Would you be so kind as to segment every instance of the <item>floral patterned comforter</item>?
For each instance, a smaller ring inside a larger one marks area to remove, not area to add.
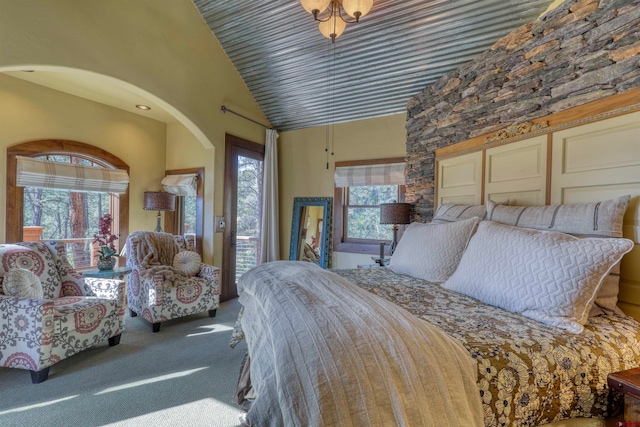
[[[565,331],[483,303],[426,281],[396,274],[387,268],[368,268],[370,269],[332,270],[360,287],[397,304],[434,325],[461,342],[478,363],[478,385],[483,403],[486,426],[534,426],[568,418],[583,417],[609,418],[622,412],[623,399],[621,394],[609,391],[606,378],[609,373],[640,366],[640,324],[632,318],[614,315],[590,317],[583,334],[574,335]]]

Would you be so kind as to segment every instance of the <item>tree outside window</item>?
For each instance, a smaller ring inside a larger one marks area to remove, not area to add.
[[[98,219],[107,213],[113,213],[117,208],[112,201],[117,200],[117,195],[101,192],[77,192],[65,190],[29,187],[24,187],[23,227],[42,227],[41,238],[45,240],[58,240],[66,242],[68,258],[75,268],[84,268],[95,265],[94,253],[95,249],[92,244],[94,234],[98,233]],[[85,166],[103,166],[95,163],[90,160],[75,156],[50,155],[35,157],[39,159]],[[113,234],[119,234],[116,228]]]
[[[373,185],[371,186],[359,186],[346,188],[346,201],[345,208],[346,226],[345,241],[391,241],[393,234],[392,225],[386,224],[380,224],[380,203],[390,203],[398,200],[399,196],[398,189],[398,185]]]

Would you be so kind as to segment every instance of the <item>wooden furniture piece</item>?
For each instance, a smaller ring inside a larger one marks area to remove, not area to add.
[[[620,391],[625,394],[624,417],[625,422],[640,422],[640,367],[636,368],[609,374],[608,379],[608,385],[611,389]]]

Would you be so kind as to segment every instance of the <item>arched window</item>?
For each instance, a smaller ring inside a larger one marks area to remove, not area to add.
[[[106,214],[111,214],[113,219],[112,233],[120,236],[117,243],[121,249],[128,234],[128,191],[123,194],[99,192],[80,192],[62,189],[55,189],[32,187],[20,187],[16,186],[17,156],[21,156],[81,166],[95,166],[129,171],[128,165],[114,155],[90,145],[74,141],[58,140],[41,140],[21,144],[7,148],[7,197],[6,242],[14,242],[38,239],[48,240],[50,239],[61,240],[67,243],[69,258],[77,268],[86,268],[95,264],[93,236],[98,230],[98,219]],[[35,230],[34,236],[29,236],[29,232]]]

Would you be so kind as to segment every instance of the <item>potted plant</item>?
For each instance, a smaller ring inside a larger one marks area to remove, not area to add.
[[[110,214],[104,214],[99,220],[99,233],[94,235],[93,243],[100,245],[96,255],[98,257],[97,266],[99,270],[112,270],[114,267],[118,257],[114,241],[118,240],[118,235],[112,234],[111,230],[113,219]]]

